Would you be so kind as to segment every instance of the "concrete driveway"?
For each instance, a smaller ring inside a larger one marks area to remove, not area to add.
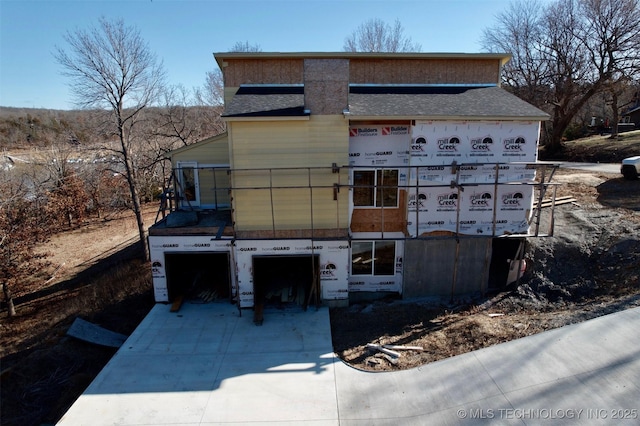
[[[344,364],[333,354],[328,308],[311,309],[306,312],[266,310],[264,326],[254,326],[249,310],[241,316],[234,306],[226,304],[187,304],[177,313],[171,313],[166,305],[158,304],[61,420],[60,425],[223,425],[255,424],[266,425],[298,424],[327,425],[446,425],[490,423],[527,425],[590,424],[638,424],[640,416],[640,307],[451,358],[406,371],[381,373],[361,372]]]

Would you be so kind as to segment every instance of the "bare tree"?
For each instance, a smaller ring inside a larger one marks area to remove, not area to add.
[[[214,108],[206,111],[203,117],[207,120],[210,126],[217,130],[217,133],[223,133],[226,129],[226,125],[220,118],[222,111],[222,107],[224,104],[224,84],[222,71],[217,68],[212,71],[207,71],[205,82],[203,87],[194,89],[197,104]],[[232,52],[244,52],[255,53],[263,51],[259,44],[251,44],[247,41],[242,42],[237,42],[227,51]]]
[[[12,317],[16,315],[16,310],[14,302],[14,287],[19,283],[33,279],[37,279],[38,272],[46,265],[45,254],[37,253],[35,249],[38,244],[46,241],[52,229],[49,211],[46,205],[46,194],[40,191],[37,178],[26,173],[0,173],[0,279],[8,316]]]
[[[224,103],[224,84],[222,72],[217,67],[215,70],[207,72],[205,82],[202,88],[196,89],[195,93],[196,99],[201,105],[216,106],[222,106]],[[263,51],[262,50],[259,44],[251,44],[247,41],[243,42],[236,42],[227,52],[242,52],[255,53]]]
[[[589,59],[593,66],[608,77],[603,87],[611,97],[612,118],[611,123],[612,131],[611,138],[617,137],[619,116],[618,105],[619,96],[623,94],[629,81],[640,75],[640,3],[636,0],[583,0],[580,4],[586,23],[581,37],[588,50]]]
[[[549,89],[548,83],[549,65],[545,60],[542,37],[543,33],[542,10],[541,4],[536,0],[527,2],[510,3],[509,7],[497,17],[498,23],[493,27],[484,31],[482,42],[483,49],[494,52],[509,52],[513,58],[503,67],[502,77],[506,86],[518,96],[539,106],[543,105],[548,97]]]
[[[396,20],[393,26],[377,18],[366,21],[362,24],[350,35],[345,40],[343,50],[347,52],[417,52],[421,51],[421,45],[412,41],[410,37],[404,37],[404,29],[399,20]]]
[[[551,153],[557,151],[561,148],[564,134],[576,115],[583,107],[589,99],[601,89],[604,76],[594,73],[586,59],[586,47],[577,35],[581,30],[583,23],[575,0],[560,0],[546,8],[543,17],[543,27],[544,35],[542,48],[544,53],[544,57],[549,69],[548,75],[549,79],[550,94],[546,101],[551,107],[551,124],[550,139],[547,145]]]
[[[247,41],[242,42],[238,41],[227,51],[232,52],[254,52],[252,53],[260,52],[262,51],[261,46],[258,44],[251,44]]]
[[[171,86],[164,90],[162,95],[164,106],[159,109],[159,116],[160,122],[152,130],[155,134],[169,140],[168,149],[171,149],[172,142],[176,140],[179,141],[181,146],[186,146],[201,137],[197,131],[197,123],[193,122],[198,118],[191,115],[193,111],[189,94],[183,86],[179,85],[177,86]]]
[[[221,104],[216,104],[217,100],[208,101],[200,100],[198,96],[194,96],[181,85],[169,87],[163,91],[163,100],[164,106],[158,109],[157,114],[155,114],[156,124],[151,130],[155,132],[154,135],[164,137],[170,145],[177,141],[180,146],[185,146],[207,137],[213,136],[224,132],[224,123],[221,119]],[[175,146],[171,146],[171,149],[177,148]]]
[[[483,41],[484,48],[490,51],[504,51],[513,53],[514,61],[505,67],[504,81],[518,96],[551,113],[548,147],[551,152],[560,149],[563,135],[576,116],[592,97],[603,90],[613,81],[637,71],[640,64],[638,31],[640,31],[640,14],[638,0],[558,0],[544,7],[534,1],[521,1],[512,3],[507,11],[497,16],[497,25],[484,30]]]
[[[610,124],[611,128],[611,134],[610,138],[613,139],[617,138],[619,131],[620,111],[621,107],[625,105],[626,97],[628,97],[630,92],[631,82],[629,78],[623,76],[621,78],[612,80],[611,82],[605,85],[606,106],[610,106],[611,120]]]
[[[164,83],[164,73],[163,68],[135,28],[125,25],[121,19],[111,22],[102,17],[97,27],[92,27],[89,31],[79,30],[67,33],[64,38],[68,45],[68,51],[57,46],[55,57],[63,69],[63,74],[71,79],[71,87],[78,105],[85,108],[95,108],[109,111],[113,133],[117,138],[119,145],[115,150],[120,159],[129,188],[133,210],[136,217],[142,250],[142,254],[146,260],[149,255],[149,251],[142,214],[134,157],[139,125],[143,110],[155,102]]]
[[[207,72],[205,82],[203,87],[196,89],[196,99],[200,105],[219,106],[223,105],[224,101],[224,85],[222,72],[216,68],[215,70]]]

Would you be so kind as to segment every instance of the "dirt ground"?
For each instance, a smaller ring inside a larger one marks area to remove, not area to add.
[[[8,319],[4,305],[0,312],[1,425],[26,425],[55,424],[115,353],[115,349],[85,343],[66,336],[67,331],[75,318],[80,317],[119,333],[130,335],[154,304],[153,300],[149,265],[136,259],[137,226],[131,212],[126,211],[103,218],[93,218],[81,226],[54,236],[41,250],[49,254],[50,264],[38,279],[25,280],[20,287],[14,289],[17,317]],[[158,205],[145,208],[145,223],[152,224]]]
[[[383,300],[330,310],[334,351],[348,364],[364,370],[387,371],[411,368],[433,361],[635,306],[640,306],[640,181],[625,181],[620,176],[563,170],[557,173],[555,181],[563,183],[557,195],[572,195],[577,201],[556,207],[555,236],[530,240],[526,257],[529,266],[519,286],[512,286],[499,293],[461,300]],[[80,228],[55,236],[42,250],[52,254],[49,274],[55,276],[46,284],[16,290],[18,317],[8,321],[4,307],[0,314],[0,342],[2,346],[2,420],[2,425],[34,425],[56,422],[116,351],[77,341],[64,335],[74,318],[79,316],[116,332],[130,334],[153,305],[149,265],[132,259],[130,244],[136,240],[136,226],[130,214],[117,217],[95,220]],[[366,347],[370,343],[420,347],[412,350],[399,350],[400,357],[387,357]],[[150,206],[146,214],[146,224],[153,223],[156,206]]]
[[[333,348],[341,359],[356,368],[371,371],[389,371],[413,368],[430,362],[640,305],[640,181],[625,181],[620,176],[567,170],[559,170],[554,181],[563,183],[557,196],[572,195],[577,201],[556,207],[554,237],[530,238],[525,258],[529,267],[518,286],[513,285],[498,293],[464,300],[384,300],[331,310]],[[367,344],[415,347],[409,350],[395,350],[400,356],[388,356]]]

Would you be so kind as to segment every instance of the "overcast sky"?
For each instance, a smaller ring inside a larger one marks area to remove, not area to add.
[[[482,30],[495,22],[495,15],[508,8],[509,0],[423,0],[415,1],[393,0],[348,0],[336,1],[314,0],[255,1],[243,0],[134,0],[120,1],[98,0],[0,0],[0,106],[64,109],[74,108],[68,84],[53,56],[55,46],[65,47],[63,36],[66,32],[95,25],[101,16],[111,19],[122,18],[126,25],[136,26],[152,51],[163,61],[170,84],[180,84],[189,89],[203,85],[206,72],[216,68],[212,53],[228,51],[235,43],[240,41],[259,46],[263,52],[334,52],[343,50],[344,40],[363,22],[376,17],[392,25],[398,18],[405,29],[405,35],[422,46],[422,52],[479,52]]]

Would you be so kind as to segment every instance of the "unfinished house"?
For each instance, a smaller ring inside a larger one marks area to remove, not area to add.
[[[501,68],[509,58],[508,54],[342,53],[222,53],[213,55],[224,75],[226,133],[171,152],[174,195],[169,213],[149,229],[155,300],[169,303],[179,296],[230,299],[243,308],[261,308],[264,303],[282,303],[342,305],[365,295],[434,296],[454,297],[504,285],[526,238],[541,235],[539,210],[533,207],[543,197],[551,175],[536,158],[540,124],[548,115],[500,88]]]

